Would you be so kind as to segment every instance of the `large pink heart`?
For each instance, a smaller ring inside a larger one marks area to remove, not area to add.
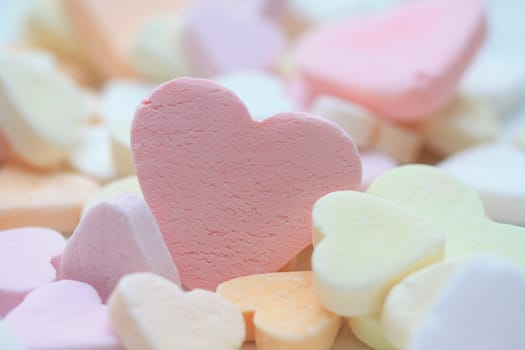
[[[483,41],[486,27],[482,0],[429,0],[412,2],[383,15],[356,21],[340,23],[329,27],[320,27],[304,37],[299,44],[296,53],[297,64],[301,75],[313,92],[335,95],[367,106],[382,115],[398,120],[407,121],[426,116],[445,106],[452,98],[458,81]]]
[[[361,164],[355,144],[341,129],[326,121],[301,113],[283,113],[260,122],[252,120],[246,108],[238,98],[220,85],[202,79],[180,78],[161,85],[138,107],[132,129],[132,148],[136,169],[145,198],[153,212],[181,275],[181,280],[185,287],[214,289],[221,282],[244,275],[276,271],[311,243],[310,214],[314,202],[326,193],[338,190],[359,188],[361,176]]]

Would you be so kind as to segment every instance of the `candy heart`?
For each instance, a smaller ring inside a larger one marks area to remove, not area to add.
[[[13,335],[11,333],[4,325],[3,322],[0,322],[0,348],[4,350],[25,350],[25,349],[21,344],[17,338]]]
[[[433,221],[442,227],[447,239],[446,244],[445,259],[450,260],[462,258],[469,254],[479,252],[495,253],[503,255],[510,259],[525,271],[525,228],[493,222],[485,216],[482,202],[475,191],[460,180],[444,171],[433,167],[421,165],[408,165],[388,171],[381,176],[369,187],[368,192],[406,208]]]
[[[70,234],[78,223],[82,205],[99,187],[95,181],[84,175],[64,172],[41,172],[15,164],[5,164],[0,169],[0,229],[29,226],[42,226],[55,229],[66,234]]]
[[[302,38],[296,52],[297,63],[300,73],[314,92],[334,95],[369,107],[380,115],[402,121],[415,120],[444,107],[452,98],[458,81],[485,37],[485,20],[482,0],[467,0],[458,2],[431,0],[407,3],[381,16],[371,17],[356,21],[344,22],[314,30]],[[449,10],[454,6],[454,11]]]
[[[109,296],[121,277],[127,274],[135,272],[155,272],[179,284],[178,273],[153,216],[143,199],[134,194],[124,193],[99,204],[92,208],[84,215],[65,248],[61,263],[61,278],[82,281],[94,286],[104,302]]]
[[[285,272],[255,275],[237,278],[223,283],[217,287],[217,292],[239,308],[243,314],[246,325],[246,341],[256,340],[257,349],[262,350],[299,348],[316,350],[329,349],[333,343],[341,324],[341,318],[324,309],[317,299],[313,284],[312,272],[307,271],[303,272]]]
[[[415,331],[421,322],[431,310],[433,304],[440,295],[455,271],[461,266],[462,262],[456,261],[446,261],[426,267],[410,275],[391,289],[386,300],[382,311],[381,318],[375,318],[382,327],[376,333],[376,335],[382,332],[393,345],[398,349],[406,349]]]
[[[361,158],[363,170],[363,176],[361,189],[366,190],[367,188],[374,180],[376,178],[385,172],[397,166],[397,162],[389,156],[378,152],[366,152],[361,154]]]
[[[265,69],[273,67],[276,63],[284,47],[284,36],[277,24],[262,16],[245,16],[215,1],[205,1],[192,8],[188,16],[185,30],[183,36],[183,45],[195,72],[201,76],[211,76],[221,74],[234,69]]]
[[[65,12],[79,39],[82,43],[90,60],[97,68],[100,74],[105,77],[126,76],[133,74],[130,62],[130,52],[137,32],[143,22],[151,16],[178,11],[186,1],[182,0],[174,0],[135,1],[131,2],[115,0],[111,2],[83,0],[75,1],[62,1]]]
[[[468,149],[456,154],[440,163],[439,167],[456,176],[474,188],[481,196],[487,215],[497,221],[525,225],[525,154],[511,145],[501,143],[482,145]]]
[[[191,75],[190,62],[188,62],[187,54],[182,47],[182,38],[185,27],[185,20],[183,14],[175,14],[171,13],[158,16],[154,16],[145,21],[139,28],[132,47],[131,53],[133,66],[142,76],[151,80],[160,82],[169,80],[179,76]]]
[[[465,96],[459,96],[447,107],[417,124],[416,128],[421,136],[427,148],[442,156],[452,154],[460,151],[471,146],[496,140],[499,136],[501,127],[495,108],[488,102],[476,98]]]
[[[379,122],[375,115],[361,106],[342,99],[327,95],[321,95],[315,99],[311,108],[313,114],[334,122],[342,128],[353,138],[359,148],[365,148],[372,147],[376,140],[377,134],[379,127]]]
[[[236,71],[224,74],[213,79],[233,92],[243,101],[255,121],[256,120],[261,121],[275,114],[282,112],[294,111],[296,108],[292,100],[286,96],[284,82],[278,77],[269,73],[258,71]]]
[[[525,349],[525,278],[522,271],[505,259],[497,256],[489,257],[484,256],[470,259],[457,270],[451,277],[430,311],[416,331],[408,350],[433,350],[444,349],[453,350],[476,349],[484,350],[501,349]]]
[[[376,350],[386,350],[405,349],[401,347],[395,349],[386,337],[383,327],[381,323],[380,314],[373,314],[364,316],[352,318],[349,319],[348,324],[354,335],[360,341]]]
[[[0,72],[0,126],[9,142],[12,151],[26,162],[37,167],[51,167],[59,164],[66,159],[78,141],[81,123],[89,114],[89,108],[85,99],[76,84],[58,70],[55,63],[43,65],[40,59],[20,59],[21,54],[4,54],[0,55],[0,64],[2,68]]]
[[[428,220],[399,206],[365,193],[346,191],[329,193],[317,201],[312,211],[312,226],[314,245],[312,264],[316,287],[321,303],[336,314],[347,316],[358,316],[379,312],[388,290],[404,276],[426,265],[442,259],[444,248],[444,236],[440,228]]]
[[[0,231],[0,277],[0,317],[4,316],[14,307],[20,303],[29,292],[42,285],[55,281],[62,253],[66,242],[63,236],[59,232],[44,228],[30,227]]]
[[[243,342],[245,332],[243,319],[239,311],[232,305],[220,296],[214,293],[198,289],[187,293],[180,290],[178,286],[163,278],[152,274],[142,273],[125,276],[120,282],[108,301],[110,319],[127,350],[137,350],[199,349],[236,350],[240,348]]]
[[[86,349],[95,350],[119,350],[121,347],[111,328],[106,308],[102,303],[100,298],[92,287],[82,282],[65,280],[44,285],[28,294],[22,303],[8,314],[4,320],[6,327],[18,337],[25,346],[32,350],[82,350]]]
[[[283,113],[260,122],[253,121],[240,100],[225,88],[206,80],[183,78],[163,84],[138,107],[132,130],[132,150],[139,180],[146,200],[151,207],[181,275],[181,281],[188,288],[201,287],[214,290],[218,284],[233,278],[251,274],[276,271],[311,243],[310,214],[313,203],[325,193],[343,189],[358,189],[360,181],[361,166],[355,145],[341,130],[329,122],[301,113]]]

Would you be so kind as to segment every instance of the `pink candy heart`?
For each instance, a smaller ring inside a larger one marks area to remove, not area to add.
[[[55,281],[60,260],[66,241],[61,234],[53,230],[42,228],[30,227],[0,231],[0,318],[21,302],[28,293],[39,286]]]
[[[183,42],[196,73],[201,76],[210,76],[220,74],[235,69],[263,69],[270,68],[275,65],[284,48],[285,40],[283,34],[277,25],[267,18],[259,14],[249,15],[237,12],[225,5],[214,0],[205,2],[193,8],[188,17],[184,34]]]
[[[4,320],[6,326],[28,349],[35,350],[116,350],[121,348],[111,328],[107,311],[96,291],[90,286],[81,282],[64,280],[54,283],[50,283],[36,289],[28,295],[23,302],[9,313]]]
[[[153,212],[181,275],[182,284],[190,288],[200,287],[214,290],[219,283],[239,276],[276,271],[311,243],[310,213],[314,202],[326,193],[338,190],[360,188],[361,163],[354,143],[342,130],[331,123],[303,113],[283,113],[260,122],[251,119],[246,108],[238,98],[226,89],[212,82],[198,79],[182,78],[161,85],[138,107],[132,129],[132,149],[138,176],[145,198]]]
[[[305,36],[299,44],[296,54],[299,71],[311,90],[318,94],[323,93],[341,97],[365,105],[379,114],[396,120],[407,121],[423,117],[444,107],[452,98],[458,81],[483,41],[485,34],[485,18],[482,0],[428,0],[406,4],[384,15],[320,28]]]
[[[102,203],[91,209],[85,214],[69,241],[64,251],[61,267],[61,278],[82,281],[94,286],[103,300],[107,299],[118,282],[124,275],[136,272],[152,272],[165,277],[178,284],[179,276],[156,222],[149,208],[142,198],[132,193],[124,193]]]

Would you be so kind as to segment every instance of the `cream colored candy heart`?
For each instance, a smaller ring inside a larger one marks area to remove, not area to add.
[[[76,171],[86,174],[101,182],[108,182],[116,177],[116,172],[111,152],[110,135],[108,128],[103,125],[97,125],[93,126],[86,126],[81,129],[81,140],[80,144],[69,158],[69,162]]]
[[[391,290],[385,302],[381,317],[384,334],[389,341],[398,349],[406,349],[415,329],[430,310],[433,303],[445,286],[449,278],[460,265],[458,261],[449,261],[432,265],[418,271],[406,278]]]
[[[348,324],[356,338],[376,350],[396,350],[391,343],[386,337],[381,323],[380,314],[373,314],[371,315],[363,316],[349,319]]]
[[[485,216],[483,205],[476,191],[457,178],[442,170],[434,167],[421,165],[408,165],[388,171],[376,179],[369,188],[368,192],[407,209],[434,222],[442,228],[446,236],[446,247],[445,256],[446,260],[460,259],[471,253],[482,252],[501,254],[512,260],[525,272],[525,228],[511,225],[496,223]]]
[[[135,109],[155,86],[132,80],[122,79],[115,79],[107,82],[102,90],[101,101],[101,113],[102,117],[107,124],[110,130],[111,140],[111,148],[112,156],[115,168],[118,175],[123,176],[133,175],[135,171],[130,148],[130,131]]]
[[[102,187],[96,192],[87,199],[82,209],[82,214],[84,214],[91,208],[104,201],[124,192],[131,192],[136,194],[141,197],[143,197],[138,180],[136,176],[129,176],[111,182]]]
[[[351,136],[358,147],[363,148],[371,147],[375,141],[380,123],[375,115],[367,109],[361,106],[339,98],[327,95],[321,95],[314,100],[312,107],[312,114],[332,121],[339,125],[347,134]]]
[[[87,118],[90,112],[87,102],[79,88],[69,78],[64,75],[54,66],[48,66],[34,60],[26,59],[20,59],[20,55],[8,54],[1,54],[0,59],[1,68],[0,73],[0,125],[11,146],[12,151],[25,161],[36,167],[47,167],[57,165],[67,158],[78,141],[80,130],[81,122]]]
[[[493,141],[498,138],[500,131],[500,124],[495,107],[488,102],[477,98],[466,96],[458,96],[451,104],[442,111],[418,123],[417,128],[423,139],[426,146],[433,151],[441,155],[448,155],[477,144]]]
[[[242,346],[245,334],[243,318],[237,308],[215,293],[197,289],[186,293],[173,283],[166,279],[149,273],[138,273],[123,277],[108,300],[109,315],[113,326],[127,350],[161,350],[184,349],[207,350],[211,349],[222,350],[237,350]]]
[[[177,77],[191,75],[191,70],[186,53],[182,47],[182,33],[184,28],[184,17],[182,14],[174,13],[160,16],[155,16],[148,19],[140,26],[135,37],[131,50],[132,64],[136,71],[146,78],[151,80],[160,82],[170,80]]]
[[[309,270],[302,272],[284,272],[255,275],[237,278],[223,283],[217,287],[217,292],[238,307],[243,314],[246,325],[246,341],[255,340],[258,350],[291,349],[316,350],[330,349],[341,324],[341,318],[326,310],[319,302],[314,289],[312,274]]]
[[[376,143],[374,145],[372,150],[389,155],[401,163],[409,163],[414,161],[418,156],[422,146],[422,139],[413,129],[396,124],[385,121],[382,121],[378,130]]]
[[[317,201],[312,211],[313,239],[315,246],[312,261],[316,287],[321,303],[330,310],[340,315],[349,316],[358,316],[370,314],[380,311],[388,290],[406,275],[428,264],[441,260],[443,256],[445,242],[442,230],[432,222],[402,207],[365,193],[346,191],[329,193]]]
[[[31,226],[39,226],[51,228],[70,235],[78,223],[82,206],[85,201],[98,190],[99,186],[93,179],[81,174],[62,172],[41,172],[18,165],[12,164],[5,164],[0,169],[0,230],[18,227]]]

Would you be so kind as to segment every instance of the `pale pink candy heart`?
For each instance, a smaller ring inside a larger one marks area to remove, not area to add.
[[[92,285],[98,291],[103,301],[107,299],[118,282],[124,275],[136,272],[152,272],[163,276],[179,284],[179,275],[171,257],[151,211],[143,199],[133,193],[124,193],[99,204],[88,211],[82,218],[77,228],[68,242],[63,254],[61,266],[61,278],[82,281]]]
[[[20,303],[29,292],[42,285],[56,281],[62,252],[66,243],[65,239],[59,232],[45,228],[29,227],[0,231],[0,317],[4,316],[13,308]]]
[[[259,122],[252,120],[246,108],[238,98],[220,85],[201,79],[181,78],[161,85],[138,107],[132,129],[132,149],[138,176],[144,195],[154,214],[181,275],[181,281],[188,288],[204,288],[214,290],[218,284],[239,276],[276,271],[311,243],[310,215],[313,204],[323,195],[336,190],[360,188],[361,163],[354,143],[342,130],[330,122],[302,113],[283,113]]]
[[[9,313],[4,320],[6,327],[27,347],[32,350],[114,350],[121,349],[118,341],[111,328],[107,311],[96,291],[90,286],[81,282],[65,280],[47,284],[29,293],[23,302]]]
[[[423,117],[444,107],[452,98],[458,81],[483,41],[485,34],[485,18],[482,0],[430,0],[410,2],[385,14],[356,21],[344,22],[314,30],[303,38],[297,47],[296,56],[299,71],[314,92],[334,95],[366,106],[381,115],[397,120],[408,121]]]
[[[211,76],[221,74],[234,69],[265,69],[272,68],[277,62],[283,50],[285,42],[284,35],[276,23],[258,14],[247,15],[236,11],[215,1],[205,1],[192,8],[186,20],[186,27],[183,37],[183,44],[185,48],[197,74],[201,76]]]
[[[361,158],[363,169],[363,176],[361,189],[365,191],[372,182],[379,176],[385,172],[393,168],[398,165],[397,161],[388,155],[377,152],[365,152],[361,154]]]

